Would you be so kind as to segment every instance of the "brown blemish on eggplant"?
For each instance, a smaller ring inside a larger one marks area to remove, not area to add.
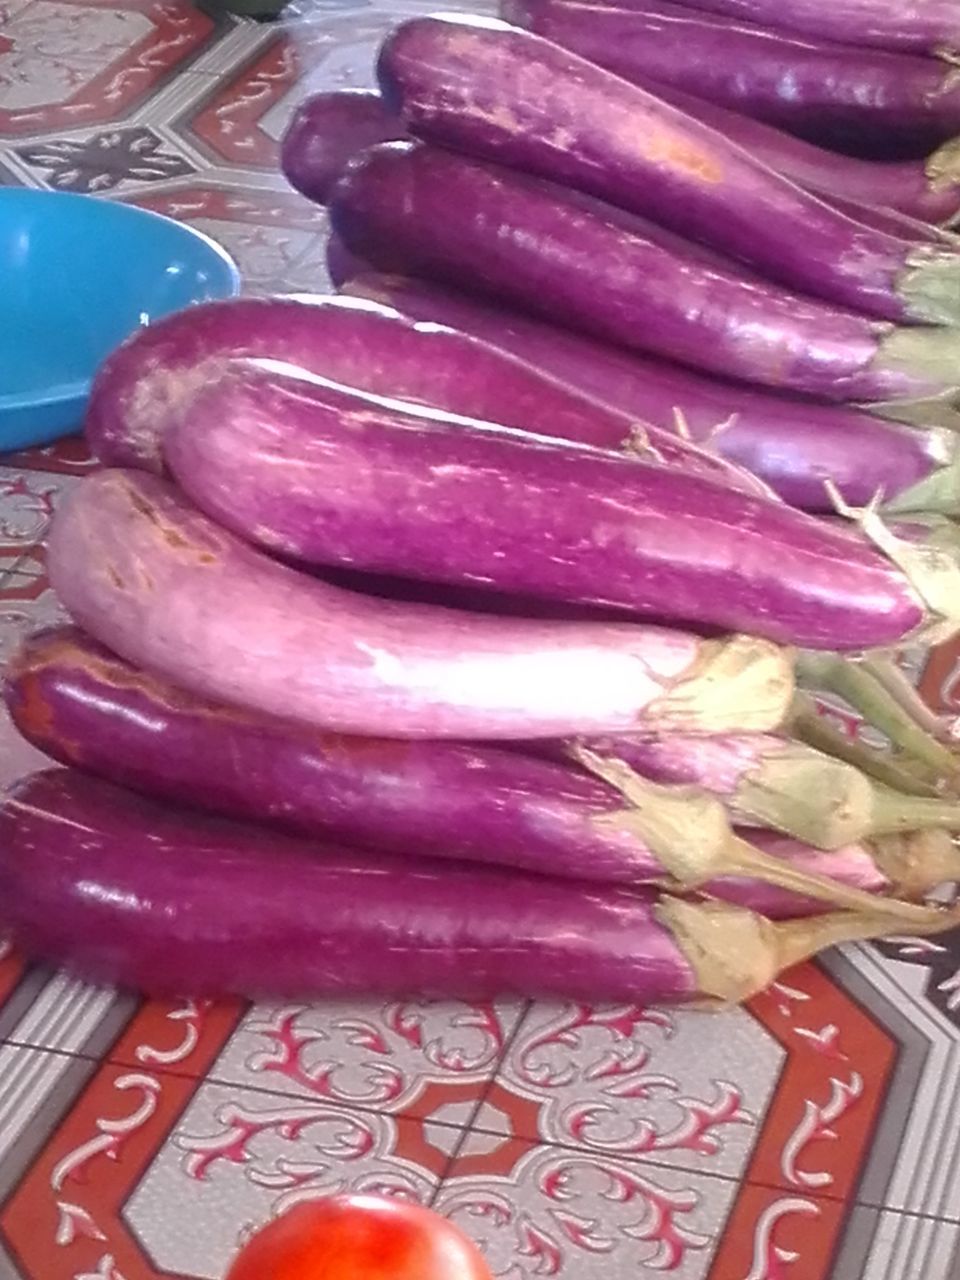
[[[17,672],[16,664],[11,664],[10,675],[14,678],[8,681],[8,687],[16,683],[17,696],[10,708],[15,723],[31,741],[47,743],[55,740],[55,724],[52,710],[44,695],[42,683],[38,675],[32,672],[21,674]]]
[[[128,486],[127,493],[132,506],[158,529],[163,540],[170,546],[177,550],[195,551],[198,562],[205,565],[215,564],[219,558],[212,552],[202,550],[176,530],[166,525],[156,509],[133,488]]]
[[[127,591],[127,585],[125,581],[116,569],[112,564],[106,564],[105,569],[106,573],[112,583],[116,589],[123,591]]]
[[[654,163],[665,162],[672,168],[681,170],[705,183],[713,185],[719,184],[723,181],[724,173],[722,166],[712,157],[681,137],[667,133],[659,133],[643,140],[643,154]]]

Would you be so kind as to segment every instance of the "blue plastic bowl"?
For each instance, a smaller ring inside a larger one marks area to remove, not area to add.
[[[94,197],[5,187],[0,190],[0,452],[48,443],[80,427],[94,371],[110,351],[140,326],[196,302],[231,297],[239,291],[241,277],[224,249],[192,228],[148,211]]]

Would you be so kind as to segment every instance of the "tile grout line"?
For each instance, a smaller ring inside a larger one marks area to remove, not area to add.
[[[527,1001],[523,1010],[507,1040],[500,1055],[493,1073],[482,1089],[469,1119],[460,1131],[460,1135],[446,1162],[429,1202],[430,1208],[435,1204],[469,1137],[476,1132],[486,1132],[477,1128],[475,1122],[483,1107],[493,1087],[498,1081],[504,1064],[515,1042],[528,1019],[533,1006],[532,1001]]]

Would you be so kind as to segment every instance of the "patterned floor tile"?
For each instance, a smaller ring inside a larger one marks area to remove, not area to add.
[[[557,1276],[564,1280],[625,1280],[666,1273],[677,1280],[703,1280],[711,1274],[711,1260],[738,1191],[736,1183],[680,1170],[646,1168],[595,1153],[576,1153],[519,1141],[494,1143],[481,1134],[468,1135],[442,1186],[434,1207],[457,1224],[482,1247],[494,1276],[520,1280],[541,1276]],[[729,1271],[724,1280],[742,1279],[739,1272]]]
[[[230,38],[197,68],[204,70],[218,57],[222,70],[203,97],[176,122],[177,131],[213,163],[269,173],[276,172],[279,154],[278,143],[296,105],[310,93],[333,88],[374,86],[376,52],[385,35],[401,18],[430,11],[420,0],[394,0],[358,6],[350,0],[336,0],[304,8],[303,14],[263,38],[233,37],[240,55],[231,64],[224,65],[223,53]],[[477,4],[454,3],[446,9],[496,14],[496,0],[482,0]]]
[[[9,559],[15,553],[21,554],[42,539],[47,532],[57,499],[75,482],[70,478],[62,475],[40,473],[7,466],[0,466],[0,554]]]
[[[394,1194],[429,1203],[442,1173],[420,1163],[415,1121],[332,1106],[319,1100],[291,1100],[166,1072],[154,1062],[133,1068],[110,1063],[99,1064],[10,1046],[0,1049],[0,1116],[5,1090],[31,1102],[17,1113],[18,1130],[29,1139],[30,1156],[22,1158],[18,1142],[15,1188],[0,1209],[0,1242],[18,1261],[24,1280],[74,1280],[81,1276],[143,1280],[172,1274],[204,1280],[220,1280],[231,1257],[250,1231],[294,1202],[343,1189]],[[30,1087],[17,1084],[17,1071],[30,1073]],[[450,1132],[447,1145],[453,1150],[459,1134]],[[39,1144],[31,1134],[35,1126],[42,1133]],[[0,1153],[7,1136],[0,1125]],[[55,1110],[49,1099],[59,1090]],[[0,1154],[0,1180],[6,1171]]]
[[[75,475],[87,474],[96,467],[82,435],[70,435],[48,446],[12,453],[0,454],[0,470],[44,471],[58,474]]]
[[[120,120],[139,105],[168,78],[185,69],[233,23],[213,20],[194,5],[176,0],[29,0],[0,8],[0,138],[23,138]]]
[[[535,1005],[514,1039],[503,1068],[475,1123],[479,1129],[715,1176],[746,1178],[795,1192],[809,1192],[844,1200],[854,1195],[898,1052],[891,1030],[865,1013],[841,986],[813,964],[793,971],[771,991],[743,1009],[720,1014],[634,1009],[591,1010],[576,1006]]]
[[[294,193],[236,189],[200,184],[178,186],[174,189],[139,195],[132,202],[187,222],[215,238],[226,247],[236,260],[248,291],[262,291],[277,279],[286,277],[315,246],[317,235],[326,229],[326,213]]]
[[[871,1205],[960,1222],[960,966],[960,932],[932,939],[852,948],[825,958],[824,964],[877,1026],[882,1026],[897,1051],[887,1076],[882,1106],[873,1123],[856,1190],[857,1199]]]

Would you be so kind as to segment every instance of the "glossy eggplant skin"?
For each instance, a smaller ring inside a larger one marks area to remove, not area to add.
[[[402,258],[404,272],[487,295],[549,319],[562,316],[565,326],[607,341],[739,380],[838,400],[881,401],[955,394],[960,372],[960,339],[952,329],[894,327],[821,302],[705,261],[699,253],[683,253],[638,230],[624,214],[549,183],[488,162],[475,161],[425,144],[392,143],[375,147],[358,156],[336,186],[331,205],[332,222],[349,250],[384,270],[396,271]]]
[[[856,133],[871,150],[914,144],[919,139],[935,146],[960,132],[960,90],[953,81],[950,65],[935,59],[845,46],[741,23],[661,0],[609,4],[602,0],[504,0],[500,12],[511,22],[534,31],[627,78],[654,79],[813,140],[834,132]]]
[[[827,6],[819,0],[791,0],[787,5],[775,0],[696,0],[695,9],[776,29],[791,30],[819,41],[826,39],[849,45],[930,54],[960,50],[960,15],[954,0],[912,0],[894,5],[887,0],[834,0]],[[626,8],[632,8],[635,0],[617,0]],[[641,8],[647,0],[639,0]]]
[[[667,875],[663,866],[636,833],[605,827],[597,820],[624,812],[623,799],[607,785],[573,768],[483,744],[367,738],[324,732],[194,696],[119,659],[74,627],[33,636],[20,650],[6,674],[4,694],[12,718],[24,736],[55,759],[145,794],[232,818],[261,822],[292,834],[392,852],[497,864],[567,878],[632,885]]]
[[[790,287],[883,320],[899,322],[960,321],[960,255],[914,244],[854,221],[774,171],[721,134],[641,88],[534,34],[493,22],[426,17],[401,23],[384,42],[378,59],[378,76],[385,101],[415,136],[578,189],[700,242]],[[953,277],[955,297],[951,305],[926,290],[921,279],[929,269]]]
[[[685,91],[650,80],[643,83],[650,92],[724,135],[773,170],[816,193],[829,204],[841,200],[839,207],[858,220],[868,220],[872,210],[893,210],[925,223],[936,224],[949,222],[960,213],[960,162],[951,166],[953,172],[935,177],[933,172],[938,166],[938,157],[885,163],[846,156],[816,145],[777,128]],[[884,229],[911,239],[911,229],[905,224],[880,220]]]
[[[532,368],[507,350],[437,324],[419,322],[373,302],[341,297],[299,295],[290,297],[234,300],[192,307],[141,330],[108,358],[95,379],[86,421],[86,436],[98,458],[111,466],[142,466],[162,475],[163,435],[176,401],[198,365],[214,357],[261,358],[289,364],[362,391],[603,447],[620,448],[633,436],[637,448],[636,416],[600,402],[543,370]],[[646,457],[714,477],[751,492],[764,491],[752,474],[675,435],[668,427],[648,429]]]
[[[61,627],[29,637],[14,656],[5,676],[4,697],[10,715],[23,737],[55,760],[151,798],[232,819],[255,822],[287,834],[389,853],[494,865],[564,879],[625,886],[668,880],[671,875],[646,841],[619,792],[571,764],[568,759],[474,744],[361,738],[324,732],[194,696],[121,660],[74,627]],[[850,849],[833,856],[764,832],[749,832],[747,838],[793,864],[873,893],[890,888],[865,851]],[[706,893],[779,919],[823,911],[823,903],[749,878],[724,876],[705,884]],[[689,740],[693,762],[711,739]]]
[[[342,387],[250,362],[215,363],[180,405],[181,419],[168,431],[164,455],[182,490],[213,520],[285,559],[464,585],[484,584],[509,593],[630,609],[635,615],[662,617],[749,633],[796,647],[859,650],[895,643],[925,623],[925,613],[907,575],[850,528],[821,521],[773,500],[737,491],[700,476],[587,447],[347,393]]]
[[[404,127],[385,111],[381,98],[374,92],[354,89],[343,89],[313,94],[297,108],[283,137],[281,148],[281,170],[294,188],[317,203],[326,203],[330,190],[354,153],[378,142],[396,140],[405,136]]]
[[[811,401],[705,376],[690,369],[619,349],[486,301],[409,278],[372,274],[357,275],[342,287],[342,292],[382,302],[417,320],[447,325],[504,350],[627,414],[669,430],[686,429],[691,439],[755,474],[791,505],[814,513],[834,513],[835,507],[825,482],[829,480],[852,507],[866,507],[881,489],[889,502],[946,469],[957,471],[958,437],[950,429],[906,427],[878,419],[854,407]]]
[[[110,470],[96,473],[70,494],[55,518],[47,550],[51,584],[75,622],[115,653],[198,694],[312,725],[374,737],[513,739],[666,728],[708,732],[772,728],[781,723],[793,694],[793,657],[772,644],[746,637],[706,641],[682,631],[624,623],[547,621],[498,617],[388,600],[350,591],[272,560],[197,512],[172,485],[144,472]],[[719,667],[725,672],[721,699],[713,695]]]
[[[29,956],[64,966],[87,979],[155,995],[311,998],[356,994],[486,998],[505,993],[553,995],[582,1000],[686,1000],[696,995],[696,977],[670,931],[655,917],[656,895],[564,882],[495,869],[349,850],[171,808],[70,770],[53,770],[23,779],[8,792],[0,809],[0,922]]]

